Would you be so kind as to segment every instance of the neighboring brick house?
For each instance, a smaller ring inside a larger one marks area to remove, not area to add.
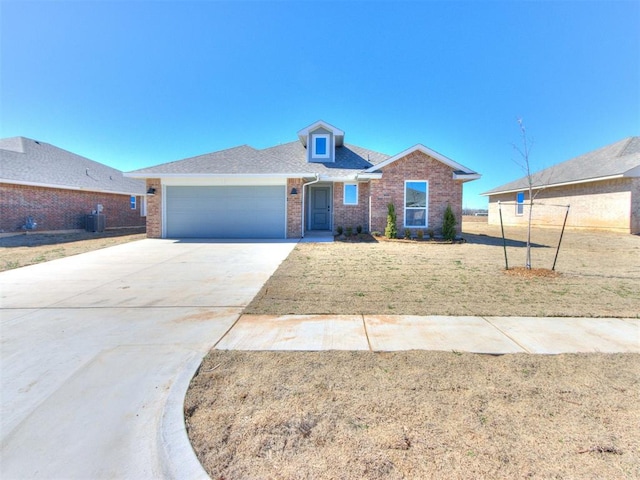
[[[532,212],[532,224],[542,226],[561,226],[565,220],[566,205],[570,205],[567,226],[573,228],[598,229],[635,234],[640,233],[640,137],[629,137],[620,141],[553,166],[532,175],[534,206]],[[500,225],[500,210],[504,225],[523,225],[528,223],[528,178],[524,177],[481,194],[489,197],[489,224]]]
[[[125,177],[121,171],[115,169],[61,149],[49,144],[22,137],[0,139],[0,232],[12,232],[29,228],[35,226],[36,231],[51,231],[85,229],[87,216],[102,205],[106,228],[131,227],[143,227],[146,223],[145,213],[146,199],[145,182]]]
[[[126,173],[125,175],[146,180],[148,189],[154,193],[148,197],[147,236],[155,238],[198,237],[203,238],[301,238],[309,231],[335,231],[339,227],[384,232],[387,220],[387,205],[393,202],[397,213],[397,226],[401,236],[407,227],[414,234],[419,230],[441,230],[446,205],[451,205],[460,227],[463,183],[481,177],[477,173],[420,144],[392,156],[344,143],[344,132],[323,121],[319,121],[299,131],[297,141],[259,150],[246,145]]]

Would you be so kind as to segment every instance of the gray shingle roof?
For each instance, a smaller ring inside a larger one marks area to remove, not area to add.
[[[73,189],[114,193],[142,195],[146,192],[144,181],[125,177],[121,171],[72,153],[49,144],[22,137],[0,139],[0,181],[7,183],[23,183]]]
[[[538,187],[580,182],[624,175],[634,168],[640,167],[640,137],[635,136],[626,138],[617,142],[566,161],[532,174],[533,183],[534,187]],[[526,176],[518,179],[485,192],[481,195],[487,195],[505,192],[509,192],[528,188],[528,181]]]
[[[267,175],[303,175],[312,176],[316,174],[321,174],[339,177],[345,177],[362,171],[386,159],[388,155],[348,144],[336,148],[336,159],[334,163],[307,163],[306,149],[299,140],[261,150],[258,150],[246,145],[163,164],[134,171],[128,173],[139,177],[143,176],[147,177],[169,175],[252,175],[256,174]]]

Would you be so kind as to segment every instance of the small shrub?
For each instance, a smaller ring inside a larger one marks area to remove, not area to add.
[[[422,240],[424,237],[424,233],[422,229],[419,229],[416,234],[418,240]]]
[[[456,232],[455,226],[457,222],[451,208],[449,203],[445,211],[442,230],[442,233],[445,240],[451,241],[455,240]]]
[[[357,233],[360,234],[362,233],[363,227],[360,225],[359,224],[356,228]]]
[[[343,231],[343,227],[341,226],[337,226],[336,229],[338,235],[342,235]]]
[[[387,225],[385,229],[385,236],[390,239],[394,239],[397,238],[397,234],[396,217],[395,208],[393,203],[389,203],[388,206]]]
[[[429,228],[428,230],[427,228],[427,234],[430,239],[433,239],[435,236],[435,232],[433,228]]]
[[[383,236],[382,232],[378,231],[373,231],[371,232],[372,236],[376,237],[380,237]]]
[[[404,238],[407,239],[411,239],[411,230],[409,228],[405,228],[404,231]]]
[[[347,227],[346,230],[346,235],[347,237],[351,237],[353,233],[353,228],[351,227]]]

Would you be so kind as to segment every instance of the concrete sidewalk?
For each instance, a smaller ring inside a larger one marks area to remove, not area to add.
[[[261,350],[356,350],[389,351],[420,349],[425,350],[463,351],[492,354],[522,353],[551,354],[582,352],[640,352],[640,319],[599,318],[471,317],[380,315],[289,315],[279,316],[257,315],[243,315],[216,345],[216,349]]]

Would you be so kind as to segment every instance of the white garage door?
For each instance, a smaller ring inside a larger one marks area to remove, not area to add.
[[[167,186],[166,191],[166,237],[177,238],[284,238],[286,217],[286,191],[284,186]]]

